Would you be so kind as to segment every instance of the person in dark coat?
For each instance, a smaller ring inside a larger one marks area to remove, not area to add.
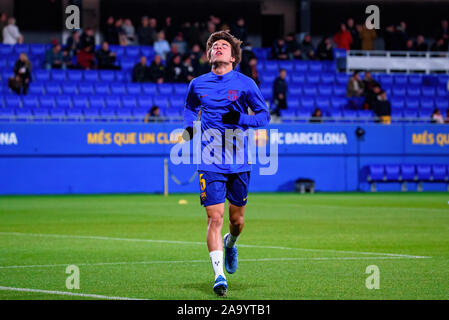
[[[276,107],[275,108],[272,112],[272,114],[279,116],[280,116],[280,110],[284,110],[287,109],[287,102],[286,104],[288,88],[287,83],[285,79],[286,79],[287,74],[285,69],[281,69],[279,73],[279,77],[276,78],[273,84],[273,93],[274,103]]]

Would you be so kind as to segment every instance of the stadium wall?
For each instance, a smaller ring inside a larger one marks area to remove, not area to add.
[[[89,124],[69,123],[33,124],[24,123],[1,124],[0,131],[0,194],[60,194],[129,193],[162,193],[164,185],[164,159],[169,158],[170,150],[178,137],[170,133],[178,126],[174,124],[163,124],[93,123]],[[390,125],[362,124],[304,124],[275,124],[269,127],[269,145],[278,142],[278,170],[276,175],[259,175],[259,164],[254,165],[251,180],[251,192],[292,191],[296,178],[308,178],[315,180],[317,191],[369,191],[369,185],[366,181],[366,166],[372,164],[449,164],[449,125],[394,124]],[[169,162],[169,192],[198,192],[198,183],[195,174],[196,165],[174,165]],[[378,191],[400,190],[399,183],[379,183]],[[425,190],[447,190],[446,183],[429,183],[424,186]],[[360,139],[354,133],[359,126],[366,132]],[[416,190],[414,184],[409,184],[409,190]],[[260,143],[264,141],[260,135]]]

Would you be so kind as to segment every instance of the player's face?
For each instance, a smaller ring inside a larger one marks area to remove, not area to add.
[[[232,63],[236,60],[232,57],[232,49],[230,43],[225,40],[218,40],[212,45],[211,52],[211,61],[212,63],[217,62]]]

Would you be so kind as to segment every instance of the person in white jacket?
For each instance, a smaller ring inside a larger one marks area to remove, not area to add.
[[[19,28],[15,25],[16,21],[12,16],[8,20],[8,24],[3,29],[3,44],[9,44],[14,45],[18,43],[22,43],[23,41],[23,37],[19,31]]]

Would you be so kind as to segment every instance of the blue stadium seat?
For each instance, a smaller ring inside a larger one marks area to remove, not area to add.
[[[44,44],[30,44],[30,51],[31,55],[38,56],[44,56],[46,51],[46,48]]]
[[[285,69],[287,72],[288,73],[293,71],[294,67],[294,65],[292,61],[288,61],[289,60],[285,61],[278,61],[279,69]]]
[[[84,80],[87,81],[97,82],[98,80],[98,74],[97,70],[84,70],[83,73]]]
[[[400,85],[406,85],[408,81],[408,79],[407,75],[394,75],[394,80],[395,84]]]
[[[174,84],[173,86],[174,92],[175,94],[180,95],[186,96],[188,91],[188,85],[186,84]]]
[[[403,116],[403,113],[402,108],[400,109],[392,109],[391,114],[392,122],[398,122],[400,118],[404,117]]]
[[[45,69],[40,69],[42,70],[36,70],[34,73],[36,81],[50,81],[50,71]]]
[[[421,86],[421,91],[423,96],[430,97],[434,97],[435,95],[435,91],[434,87],[429,87],[423,86],[422,88]]]
[[[335,96],[346,96],[346,87],[341,85],[333,85],[332,88],[333,88],[333,92]]]
[[[149,110],[153,105],[153,97],[150,95],[142,95],[144,96],[139,96],[137,100],[138,104],[138,108],[146,110]]]
[[[331,96],[332,94],[332,86],[330,85],[322,84],[318,86],[318,91],[321,96]]]
[[[96,83],[94,84],[95,92],[98,95],[108,95],[110,93],[109,84],[107,83],[103,83],[99,82],[101,83]]]
[[[28,96],[23,96],[22,101],[23,108],[30,109],[38,108],[39,106],[39,102],[37,96],[31,95],[26,95]]]
[[[418,117],[419,117],[421,121],[429,121],[431,120],[432,110],[433,109],[426,109],[418,111]]]
[[[67,109],[66,110],[67,116],[67,120],[77,122],[82,120],[84,115],[82,109],[76,108],[69,108]]]
[[[16,116],[16,121],[30,121],[32,118],[32,113],[30,109],[25,109],[19,108],[15,110]]]
[[[287,109],[285,110],[281,110],[281,114],[283,118],[283,122],[285,121],[284,117],[289,117],[291,118],[296,116],[296,111],[298,110],[294,109]]]
[[[311,110],[307,109],[299,109],[298,111],[297,109],[296,116],[302,119],[299,120],[299,122],[308,122],[311,116]]]
[[[331,100],[331,104],[332,108],[339,109],[340,109],[345,107],[347,103],[347,99],[342,97],[332,97]]]
[[[320,74],[318,73],[309,73],[305,75],[307,76],[306,77],[307,83],[312,84],[318,84],[320,81]]]
[[[400,97],[394,97],[390,99],[390,101],[392,108],[399,109],[403,109],[405,105],[405,101],[404,98]]]
[[[141,85],[138,83],[128,83],[127,82],[126,87],[127,94],[138,95],[142,94],[141,93]]]
[[[299,73],[295,72],[297,73],[293,73],[290,78],[292,83],[295,84],[304,84],[305,82],[305,74],[303,73]]]
[[[440,75],[439,74],[438,79],[440,85],[447,86],[449,79],[449,75]]]
[[[99,120],[100,116],[100,109],[96,108],[87,108],[83,110],[84,116],[84,120],[87,121],[95,121]]]
[[[300,72],[303,73],[308,72],[308,63],[305,61],[301,61],[295,60],[294,63],[294,69],[296,72]]]
[[[167,96],[158,95],[160,96],[154,96],[153,101],[154,105],[155,105],[162,109],[164,108],[168,108],[169,106],[169,101]]]
[[[0,69],[3,69],[1,70],[8,68],[8,69],[10,68],[8,60],[5,58],[1,58],[0,56]]]
[[[353,122],[358,120],[358,118],[357,111],[353,110],[344,110],[342,111],[343,117],[346,119],[344,120],[345,122],[348,121]]]
[[[29,54],[30,48],[28,44],[17,44],[13,46],[13,49],[14,53],[18,55],[18,54],[23,53]]]
[[[13,46],[11,45],[4,45],[0,46],[0,55],[5,56],[11,56],[13,53]]]
[[[392,88],[392,92],[394,96],[401,96],[401,97],[406,95],[406,87],[402,85],[396,85],[396,86]]]
[[[121,108],[123,109],[116,109],[117,121],[125,121],[127,122],[132,121],[133,113],[132,114],[133,109],[131,108],[125,109]]]
[[[73,83],[63,83],[62,86],[62,92],[63,94],[76,95],[77,93],[77,86]]]
[[[103,96],[97,95],[95,96],[90,96],[89,98],[90,108],[95,109],[100,109],[104,108],[105,102]]]
[[[76,86],[78,86],[78,90],[79,94],[88,94],[86,95],[94,94],[94,87],[92,83],[88,82],[81,82]]]
[[[71,100],[70,96],[65,96],[59,95],[61,96],[56,96],[55,102],[56,100],[56,106],[57,108],[66,109],[71,108]]]
[[[321,62],[322,61],[309,61],[309,70],[312,72],[321,72],[323,70],[323,66]]]
[[[140,47],[138,46],[129,46],[125,47],[125,54],[128,58],[129,57],[139,60],[138,59],[140,56]]]
[[[120,61],[120,65],[122,69],[122,70],[129,71],[133,69],[136,64],[136,60],[134,59],[129,59],[125,58],[121,60]]]
[[[435,106],[441,110],[443,110],[449,108],[449,99],[445,98],[443,98],[439,97],[435,99]]]
[[[174,95],[176,96],[171,96],[169,99],[171,109],[172,108],[184,108],[185,99],[184,96],[178,95]]]
[[[158,84],[158,90],[159,94],[164,95],[171,95],[173,92],[173,88],[171,84],[169,83],[165,83],[161,84]]]
[[[122,108],[126,108],[130,109],[137,108],[137,100],[135,96],[133,95],[124,95],[126,96],[122,96]]]
[[[342,111],[338,110],[331,110],[328,112],[328,116],[332,118],[332,119],[328,121],[331,122],[341,121],[342,117],[343,119]],[[339,119],[341,120],[336,120]]]
[[[415,110],[413,110],[407,109],[403,111],[403,114],[405,118],[410,119],[414,119],[411,121],[414,121],[417,117],[418,119],[418,112]]]
[[[66,116],[67,116],[66,111],[65,109],[61,108],[60,109],[56,108],[57,109],[51,109],[49,110],[50,116],[52,121],[61,121],[65,120]]]
[[[409,84],[414,85],[421,85],[422,81],[422,76],[418,75],[410,75],[408,76]]]
[[[270,83],[270,84],[274,82],[274,81],[277,77],[277,73],[271,72],[266,72],[266,71],[260,75],[260,79],[262,83]]]
[[[36,108],[32,110],[33,120],[36,121],[44,121],[48,120],[49,116],[49,110],[45,108]]]
[[[144,83],[143,85],[142,83],[142,88],[143,94],[148,95],[156,95],[157,93],[157,89],[156,84],[152,83]]]
[[[121,101],[120,96],[112,95],[114,96],[107,96],[105,99],[105,107],[108,109],[116,109],[121,107]]]
[[[329,109],[330,107],[330,102],[328,97],[319,97],[319,96],[315,98],[316,104],[315,102],[316,106],[317,107],[323,110],[325,109]]]
[[[87,108],[89,107],[88,96],[84,95],[77,95],[79,96],[74,96],[72,97],[73,107],[76,108],[80,109]]]
[[[335,79],[335,77],[333,73],[322,73],[321,76],[321,83],[328,84],[333,84]]]
[[[437,90],[437,95],[440,97],[448,97],[449,95],[449,93],[446,87],[447,86],[439,86],[441,87],[437,87],[436,92]]]
[[[434,104],[434,99],[430,97],[422,97],[420,100],[420,105],[421,109],[433,109],[435,107]]]
[[[381,74],[379,78],[381,86],[383,87],[389,85],[393,85],[393,76],[391,75],[385,74]]]
[[[419,107],[419,99],[415,97],[407,97],[405,101],[405,105],[407,109],[418,109]]]
[[[51,72],[51,79],[54,81],[62,82],[66,81],[66,71],[62,69],[52,69]]]
[[[49,94],[56,95],[60,94],[60,88],[59,83],[55,82],[47,82],[45,85],[46,94]]]
[[[102,121],[114,121],[116,118],[116,113],[114,108],[108,108],[100,110],[100,113]]]
[[[290,85],[288,88],[288,94],[291,96],[298,96],[302,94],[302,87],[293,85]]]
[[[140,47],[141,55],[148,57],[153,57],[154,55],[154,48],[151,46],[147,46],[143,45],[141,46]]]
[[[271,99],[272,95],[272,91],[273,91],[271,84],[261,84],[260,89],[262,94],[265,99]]]
[[[300,107],[299,99],[294,97],[288,97],[286,102],[287,104],[287,108],[294,108],[296,109]]]
[[[116,70],[118,71],[113,71],[115,79],[115,81],[120,82],[131,82],[132,80],[132,73],[128,71],[124,70],[126,71]]]
[[[429,181],[431,177],[431,166],[429,165],[422,164],[418,164],[416,167],[417,176],[419,181]]]
[[[275,72],[277,73],[279,68],[278,63],[277,61],[273,60],[266,60],[264,64],[264,70],[268,71]]]
[[[109,47],[112,52],[115,52],[117,57],[122,56],[125,54],[125,48],[124,46],[116,45],[110,45]]]
[[[368,168],[368,181],[383,181],[385,177],[385,170],[383,165],[369,165]]]
[[[432,175],[433,181],[448,181],[448,174],[446,170],[446,166],[443,164],[435,164],[433,165],[432,166]]]
[[[311,96],[302,96],[300,100],[301,104],[301,108],[311,109],[315,108],[315,101],[313,97]]]
[[[400,166],[396,164],[389,164],[385,165],[385,172],[386,180],[389,181],[400,181]]]
[[[111,93],[113,94],[120,95],[125,95],[126,93],[126,88],[124,83],[123,83],[114,82],[110,84]]]
[[[369,122],[374,120],[375,116],[375,114],[370,110],[360,110],[356,113],[358,113],[358,116],[362,122],[363,121]]]
[[[7,83],[8,79],[14,75],[12,69],[10,70],[3,70],[2,72],[2,76],[3,82]]]
[[[317,91],[316,86],[312,84],[308,84],[303,87],[303,91],[304,95],[307,95],[312,96],[317,95]]]
[[[39,98],[39,102],[40,108],[53,109],[55,106],[55,100],[53,96],[49,96],[48,95],[44,96],[40,96]]]
[[[16,109],[21,108],[21,101],[19,96],[15,95],[6,95],[4,100],[5,104],[5,108],[11,108]]]
[[[107,70],[101,70],[103,71],[99,71],[98,74],[101,81],[105,81],[110,82],[115,81],[115,73],[113,71]]]
[[[350,75],[343,73],[338,73],[335,78],[336,82],[337,83],[341,85],[342,85],[346,86],[349,80],[350,76]]]
[[[82,71],[78,70],[71,70],[67,72],[67,77],[69,81],[71,81],[78,82],[83,80],[83,75]]]
[[[164,115],[168,117],[180,117],[182,114],[182,109],[178,108],[169,108],[164,110]]]
[[[415,97],[419,97],[421,95],[421,91],[419,86],[408,86],[407,89],[407,95],[410,96]]]
[[[132,110],[133,118],[134,116],[134,121],[139,122],[143,122],[149,110],[148,109],[144,109],[140,108],[141,109],[136,109]]]

